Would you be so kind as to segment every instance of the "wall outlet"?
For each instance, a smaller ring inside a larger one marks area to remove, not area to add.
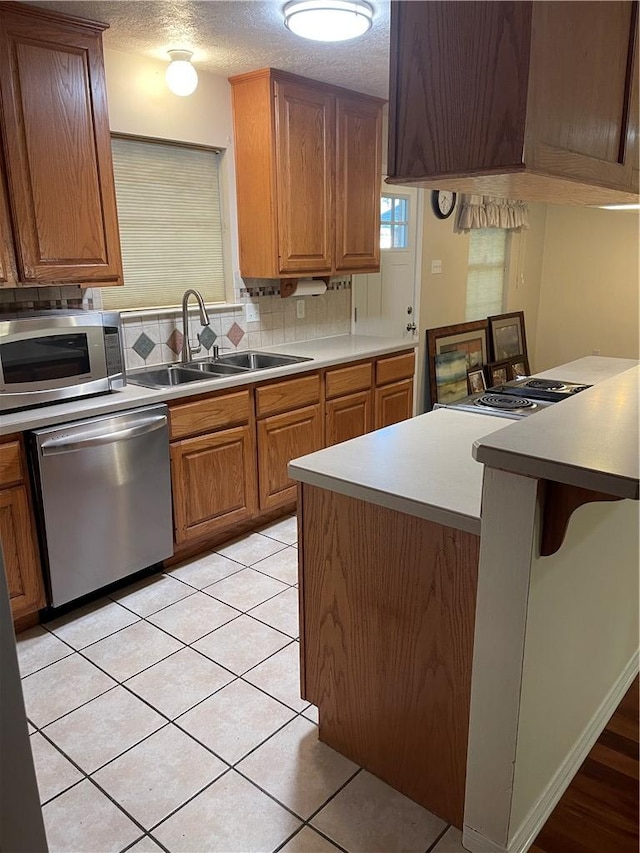
[[[305,304],[303,299],[297,299],[296,302],[296,315],[297,319],[305,319]]]
[[[431,274],[442,274],[442,260],[432,260],[431,265]]]
[[[247,322],[256,322],[260,320],[260,312],[258,303],[252,302],[247,302],[245,305],[245,316]]]
[[[592,350],[592,355],[595,356],[600,356],[601,354],[601,350],[598,348],[596,348]]]

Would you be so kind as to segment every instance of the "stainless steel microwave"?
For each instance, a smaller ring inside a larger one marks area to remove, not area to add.
[[[0,413],[18,410],[108,392],[126,383],[120,315],[116,312],[44,311],[24,317],[0,321]]]

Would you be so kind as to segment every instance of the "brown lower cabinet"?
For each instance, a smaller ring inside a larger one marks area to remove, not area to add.
[[[325,410],[326,436],[324,441],[327,447],[365,434],[371,430],[372,426],[373,402],[372,391],[368,390],[326,401]]]
[[[12,613],[15,620],[37,612],[45,603],[44,587],[35,530],[34,518],[26,475],[26,463],[22,438],[9,435],[0,446],[0,537]]]
[[[413,402],[413,379],[405,379],[375,389],[375,429],[383,428],[411,417]]]

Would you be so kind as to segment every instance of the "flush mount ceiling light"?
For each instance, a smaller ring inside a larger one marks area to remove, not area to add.
[[[191,63],[192,52],[187,50],[168,50],[171,61],[166,71],[166,80],[168,88],[175,94],[181,96],[188,96],[194,92],[198,83],[198,77],[197,72]]]
[[[372,27],[373,9],[370,4],[361,0],[293,0],[284,6],[285,25],[296,35],[313,40],[331,42],[348,40],[365,34]]]

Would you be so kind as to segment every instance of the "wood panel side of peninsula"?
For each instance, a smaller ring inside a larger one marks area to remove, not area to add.
[[[301,656],[302,696],[319,707],[319,738],[425,807],[456,826],[462,828],[479,544],[478,536],[303,483],[299,491]]]

